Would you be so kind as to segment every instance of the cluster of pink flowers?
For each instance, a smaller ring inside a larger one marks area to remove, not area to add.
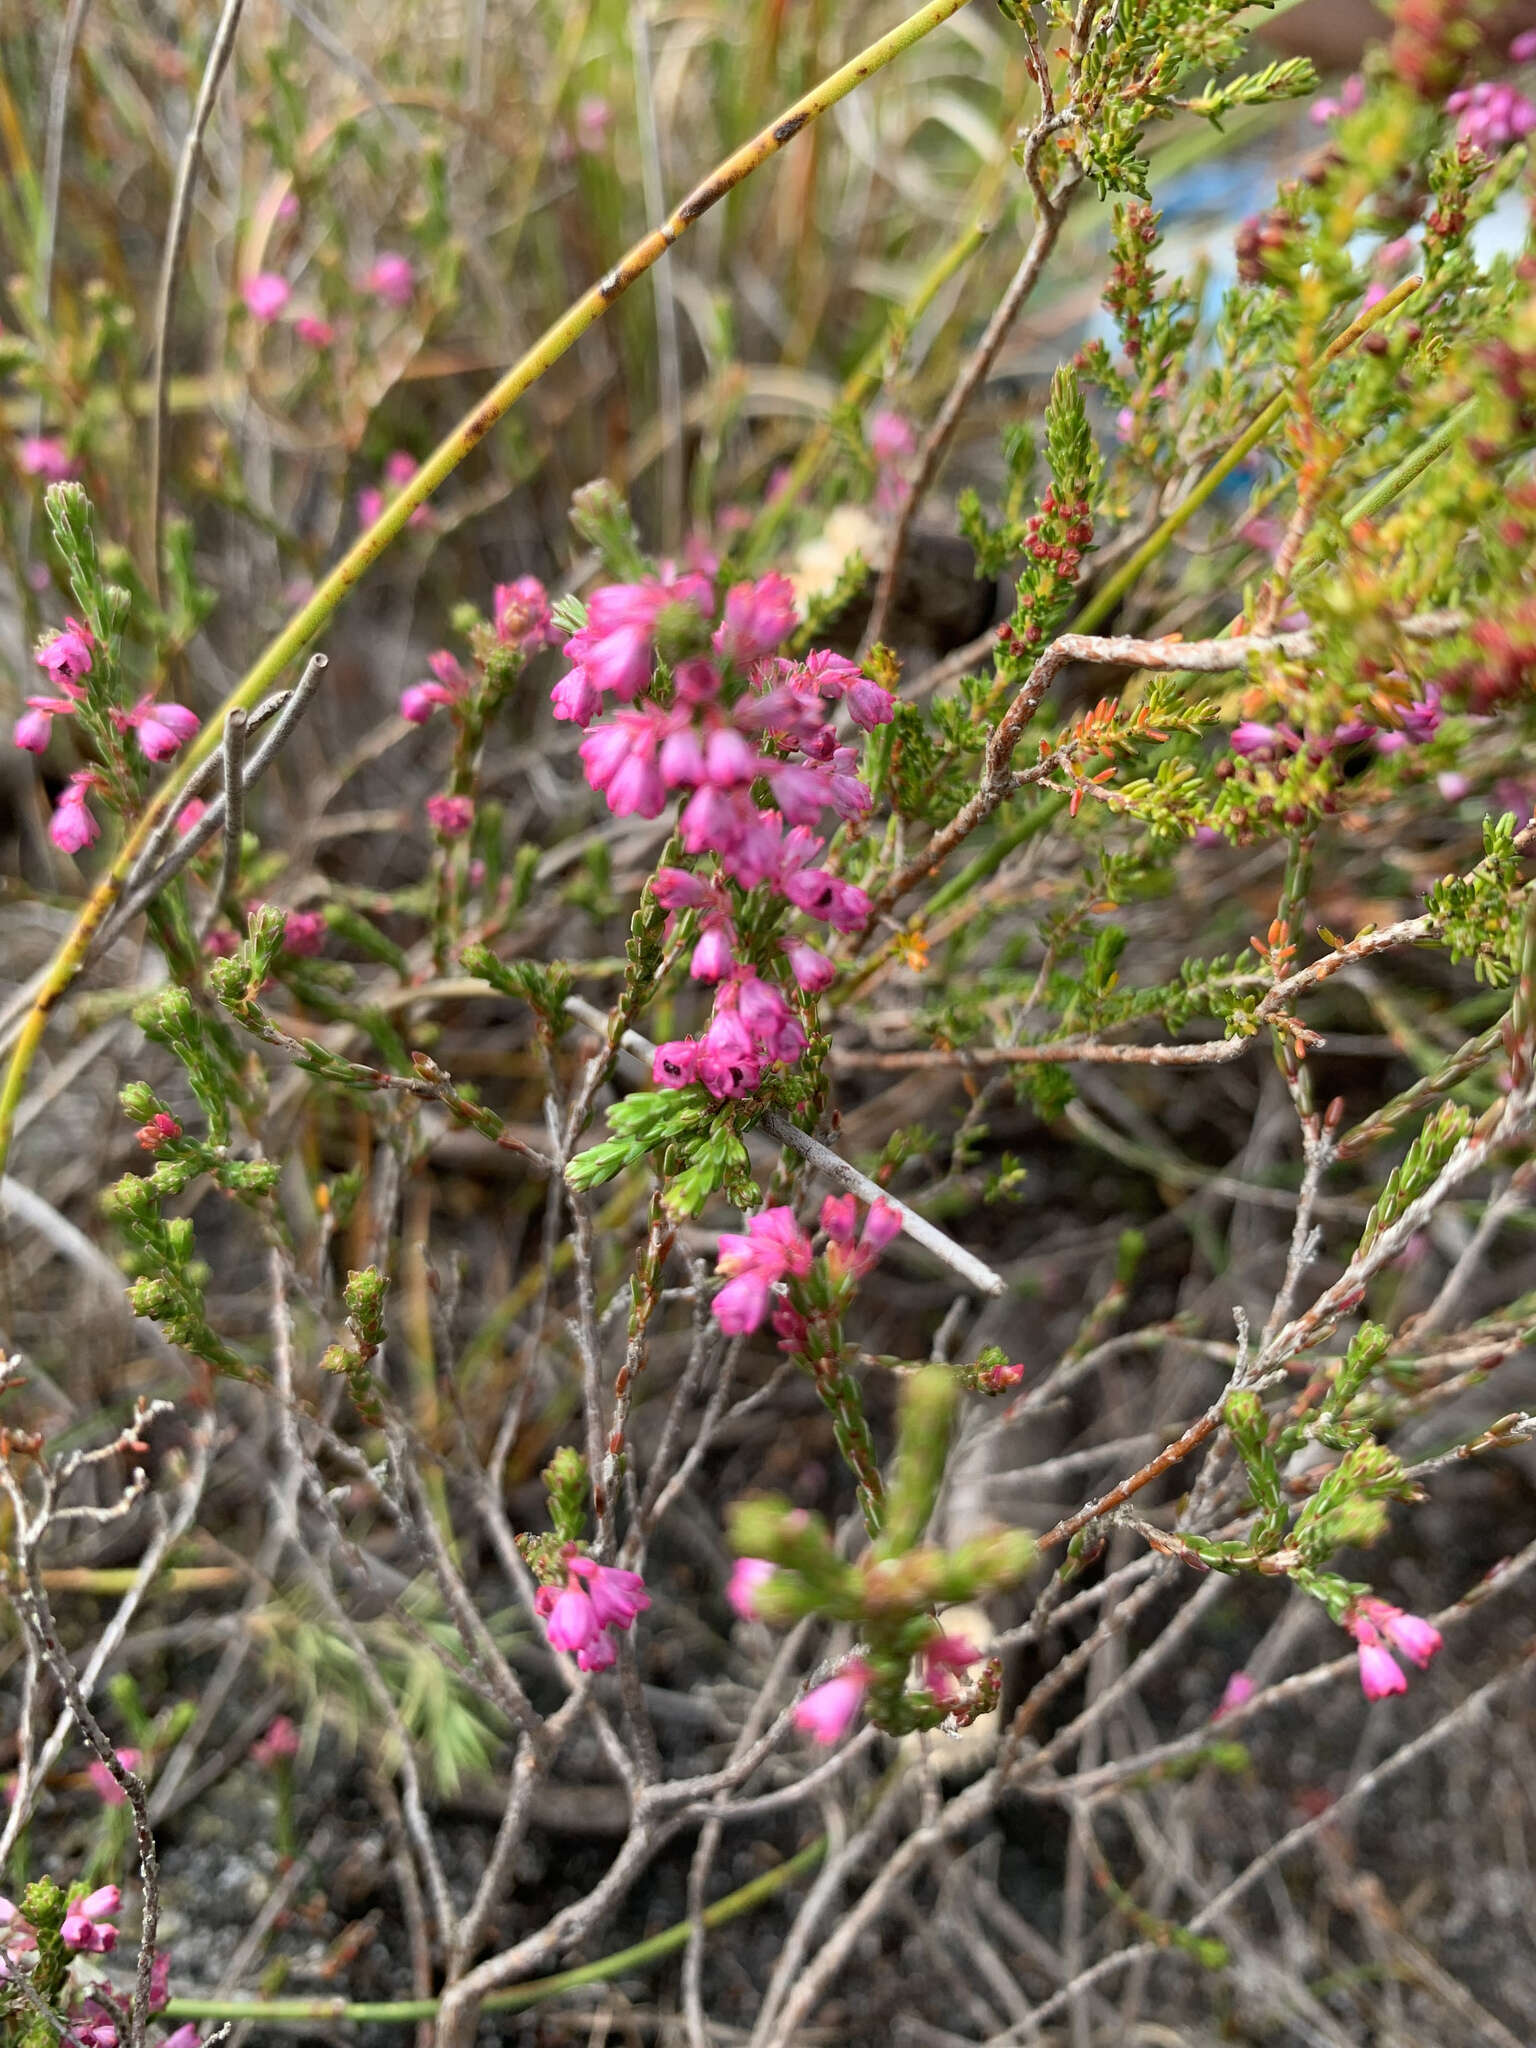
[[[804,1029],[775,982],[739,955],[737,891],[767,888],[804,915],[841,931],[861,930],[873,909],[866,893],[817,864],[826,842],[814,830],[827,810],[848,823],[864,817],[872,803],[852,746],[840,743],[831,715],[839,702],[863,732],[891,720],[892,698],[847,659],[822,649],[797,662],[777,653],[797,623],[792,587],[777,573],[729,589],[712,633],[716,600],[708,578],[692,573],[600,588],[592,595],[584,627],[564,643],[573,666],[551,692],[556,717],[589,728],[579,750],[587,777],[616,815],[658,816],[672,799],[681,802],[678,832],[689,855],[715,857],[711,873],[663,867],[652,886],[668,913],[697,912],[701,931],[689,965],[694,978],[718,986],[712,1021],[703,1038],[673,1041],[657,1049],[655,1084],[678,1088],[700,1080],[717,1098],[753,1092],[768,1066],[793,1063],[804,1049]],[[791,933],[777,942],[776,957],[800,989],[814,994],[833,978],[832,963],[803,937]],[[671,664],[672,695],[665,707],[649,696],[660,645],[679,652]],[[603,723],[593,723],[609,695],[621,706]],[[759,807],[755,784],[768,786],[772,807]]]
[[[140,1148],[149,1153],[157,1152],[165,1143],[183,1135],[183,1128],[175,1117],[167,1112],[161,1111],[138,1129],[135,1134]]]
[[[22,438],[17,450],[18,465],[24,474],[36,477],[46,483],[67,481],[79,475],[79,465],[69,454],[63,443],[55,437],[36,435]]]
[[[419,465],[407,451],[395,450],[386,459],[383,470],[383,478],[390,491],[396,493],[415,475]],[[365,528],[375,524],[386,504],[386,490],[381,486],[368,486],[357,492],[356,507],[359,524]],[[408,516],[406,526],[420,529],[431,524],[433,517],[431,507],[424,503],[415,507]]]
[[[748,1334],[761,1326],[781,1282],[807,1277],[815,1260],[812,1242],[787,1205],[762,1209],[748,1219],[745,1233],[721,1232],[718,1241],[717,1271],[727,1282],[713,1298],[712,1311],[723,1332],[730,1335]],[[829,1273],[834,1282],[865,1275],[901,1229],[901,1214],[893,1204],[880,1200],[870,1206],[861,1235],[858,1231],[858,1206],[854,1195],[826,1197],[819,1219],[828,1239],[826,1254]],[[773,1326],[787,1347],[796,1348],[806,1336],[805,1320],[789,1302],[782,1300],[774,1307]]]
[[[121,1891],[116,1885],[106,1885],[70,1905],[60,1928],[61,1943],[72,1954],[105,1954],[116,1946],[118,1931],[111,1921],[121,1908]],[[11,1901],[0,1897],[0,1979],[8,1973],[4,1958],[35,1949],[37,1936]]]
[[[64,627],[50,634],[39,643],[33,658],[62,696],[35,695],[27,698],[28,709],[14,727],[14,744],[24,750],[41,754],[50,742],[52,718],[72,715],[86,695],[79,682],[92,670],[95,641],[88,628],[72,617],[67,617]]]
[[[508,584],[496,585],[493,595],[493,628],[499,644],[530,654],[557,642],[560,634],[551,617],[548,594],[538,577],[523,576]],[[437,650],[427,657],[432,679],[412,684],[400,695],[399,714],[412,724],[425,723],[437,709],[464,703],[472,688],[472,677],[455,655],[447,650]]]
[[[1245,758],[1274,756],[1306,750],[1312,760],[1321,761],[1337,748],[1353,746],[1369,739],[1377,753],[1387,755],[1430,741],[1438,731],[1444,717],[1439,687],[1429,684],[1423,697],[1412,702],[1402,711],[1400,727],[1383,729],[1361,718],[1344,722],[1328,734],[1302,735],[1284,722],[1272,724],[1246,719],[1235,726],[1229,735],[1232,750]]]
[[[611,1630],[627,1631],[639,1613],[651,1605],[640,1574],[620,1568],[603,1566],[569,1548],[566,1554],[566,1586],[541,1585],[534,1602],[553,1650],[575,1655],[579,1668],[591,1672],[603,1671],[615,1662],[616,1650]]]
[[[262,1735],[250,1748],[250,1760],[262,1768],[269,1770],[291,1761],[297,1756],[300,1746],[299,1730],[290,1717],[280,1714],[274,1718]]]
[[[853,1658],[831,1679],[811,1691],[796,1705],[792,1717],[795,1726],[821,1744],[831,1747],[849,1731],[858,1715],[876,1673],[863,1659]],[[930,1639],[919,1652],[920,1681],[941,1707],[959,1705],[962,1695],[957,1675],[979,1661],[980,1653],[963,1637],[940,1634]]]
[[[1358,1601],[1344,1622],[1357,1644],[1360,1681],[1367,1698],[1373,1701],[1407,1690],[1407,1677],[1388,1649],[1389,1644],[1423,1670],[1442,1646],[1441,1634],[1430,1622],[1371,1596]]]
[[[871,417],[868,427],[868,445],[875,464],[876,482],[874,501],[877,511],[889,515],[898,511],[911,489],[905,466],[917,449],[917,437],[911,422],[901,414],[891,410],[879,410]]]
[[[1445,103],[1447,111],[1457,116],[1457,137],[1462,143],[1469,144],[1492,156],[1500,153],[1536,128],[1536,105],[1516,87],[1504,81],[1481,81],[1450,94]],[[1521,36],[1516,43],[1523,44],[1527,39]]]

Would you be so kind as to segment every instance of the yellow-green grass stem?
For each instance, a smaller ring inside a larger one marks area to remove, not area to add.
[[[414,2024],[436,2018],[442,2006],[439,1998],[360,2003],[320,1997],[260,2000],[205,2000],[195,1996],[171,1999],[160,2014],[168,2021],[197,2020],[299,2024],[318,2021]],[[522,2011],[574,1990],[609,1981],[675,1953],[687,1943],[691,1922],[684,1920],[609,1956],[486,1996],[478,2005],[482,2013]],[[783,1863],[705,1908],[700,1917],[706,1929],[720,1927],[754,1909],[815,1868],[826,1853],[827,1839],[821,1835]]]
[[[439,444],[272,641],[188,749],[177,772],[154,794],[52,960],[17,1039],[0,1093],[0,1171],[8,1155],[17,1110],[49,1016],[84,963],[90,944],[119,899],[133,863],[196,769],[220,746],[224,721],[232,710],[252,708],[334,615],[339,606],[405,527],[407,521],[521,397],[704,213],[799,134],[808,124],[961,10],[968,0],[931,0],[817,84],[712,171],[664,222],[639,240],[611,270],[568,308]]]

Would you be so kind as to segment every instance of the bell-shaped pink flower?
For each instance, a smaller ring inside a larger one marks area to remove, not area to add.
[[[829,958],[807,942],[794,938],[787,938],[780,942],[797,984],[808,993],[819,993],[828,988],[836,977],[836,967]]]
[[[50,825],[50,839],[60,850],[74,855],[92,844],[99,837],[100,825],[86,803],[89,789],[99,785],[100,778],[89,770],[74,774],[58,799]]]
[[[27,436],[22,439],[17,448],[17,463],[22,472],[48,482],[61,482],[78,476],[80,466],[70,456],[63,443],[56,438],[45,436]]]
[[[64,627],[40,642],[34,654],[35,663],[48,674],[55,684],[78,696],[79,692],[70,689],[92,670],[95,641],[88,628],[73,617],[67,617]]]
[[[572,1583],[557,1595],[546,1623],[546,1634],[551,1645],[557,1651],[571,1654],[586,1648],[600,1633],[601,1626],[591,1598],[579,1585]]]
[[[398,252],[386,250],[379,253],[366,275],[365,288],[384,303],[401,310],[411,303],[415,286],[414,266],[409,258]]]
[[[276,273],[262,272],[246,280],[240,289],[247,309],[255,320],[264,324],[274,321],[285,308],[291,295],[291,288],[286,280]]]
[[[551,689],[551,701],[555,718],[586,727],[601,707],[602,691],[585,668],[576,667],[559,680]]]
[[[599,1672],[612,1666],[616,1660],[616,1647],[612,1636],[603,1630],[576,1651],[576,1660],[579,1668],[588,1672]]]
[[[690,1085],[697,1079],[699,1048],[697,1041],[690,1038],[666,1042],[658,1046],[653,1056],[652,1080],[655,1086],[665,1088],[679,1088]]]
[[[1373,1701],[1407,1690],[1407,1679],[1387,1648],[1378,1641],[1372,1642],[1361,1640],[1358,1646],[1358,1663],[1361,1686],[1367,1698]]]
[[[146,698],[127,717],[136,730],[138,744],[145,757],[157,763],[170,758],[200,730],[200,720],[188,708],[173,702],[155,703]]]
[[[27,711],[17,720],[13,733],[14,744],[20,749],[40,754],[46,750],[51,734],[51,713],[35,706]]]
[[[854,1659],[833,1678],[809,1693],[795,1707],[792,1717],[795,1726],[823,1745],[830,1746],[839,1741],[850,1729],[860,1710],[874,1673],[862,1660]]]
[[[740,1274],[730,1280],[716,1293],[711,1304],[711,1310],[722,1331],[728,1335],[745,1335],[759,1328],[769,1308],[770,1284],[760,1273],[753,1271]]]
[[[466,795],[436,794],[426,799],[425,808],[428,818],[434,829],[447,838],[459,838],[468,832],[473,822],[474,810],[472,799]]]
[[[585,1558],[577,1557],[570,1560],[569,1569],[584,1580],[594,1610],[601,1625],[627,1630],[640,1612],[647,1610],[651,1603],[640,1574],[622,1568],[603,1566]]]
[[[894,715],[894,701],[889,691],[878,683],[861,676],[850,688],[846,700],[850,717],[857,726],[867,732],[892,721]]]
[[[748,1622],[761,1619],[756,1602],[756,1596],[764,1584],[773,1577],[775,1568],[770,1561],[754,1557],[741,1557],[736,1560],[725,1591],[727,1600],[738,1617]]]

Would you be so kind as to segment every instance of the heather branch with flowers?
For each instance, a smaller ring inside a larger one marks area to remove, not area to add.
[[[406,6],[339,31],[296,15],[262,47],[235,6],[150,65],[120,0],[64,25],[24,5],[26,62],[3,73],[0,582],[12,727],[4,1096],[7,1358],[0,1376],[9,1795],[0,1834],[0,2019],[28,2047],[193,2048],[220,2026],[405,2028],[465,2048],[484,2020],[595,1997],[594,2023],[710,2042],[1188,2039],[1513,2039],[1536,1989],[1485,1873],[1528,1854],[1520,1727],[1536,1534],[1529,1197],[1536,1180],[1536,787],[1529,764],[1536,657],[1536,32],[1470,0],[1412,0],[1329,93],[1262,12],[1221,0],[932,2],[867,44],[822,18],[550,11],[413,36]],[[114,161],[122,248],[86,202]],[[641,236],[632,191],[691,195]],[[1211,227],[1207,179],[1254,210]],[[517,357],[467,415],[461,384]]]

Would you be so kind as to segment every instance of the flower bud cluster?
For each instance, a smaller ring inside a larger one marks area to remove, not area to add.
[[[535,1595],[535,1609],[544,1624],[549,1645],[558,1652],[574,1655],[580,1668],[593,1673],[611,1667],[617,1655],[613,1631],[626,1632],[639,1614],[651,1605],[641,1576],[633,1571],[599,1565],[568,1544],[563,1552],[564,1585],[543,1584]]]

